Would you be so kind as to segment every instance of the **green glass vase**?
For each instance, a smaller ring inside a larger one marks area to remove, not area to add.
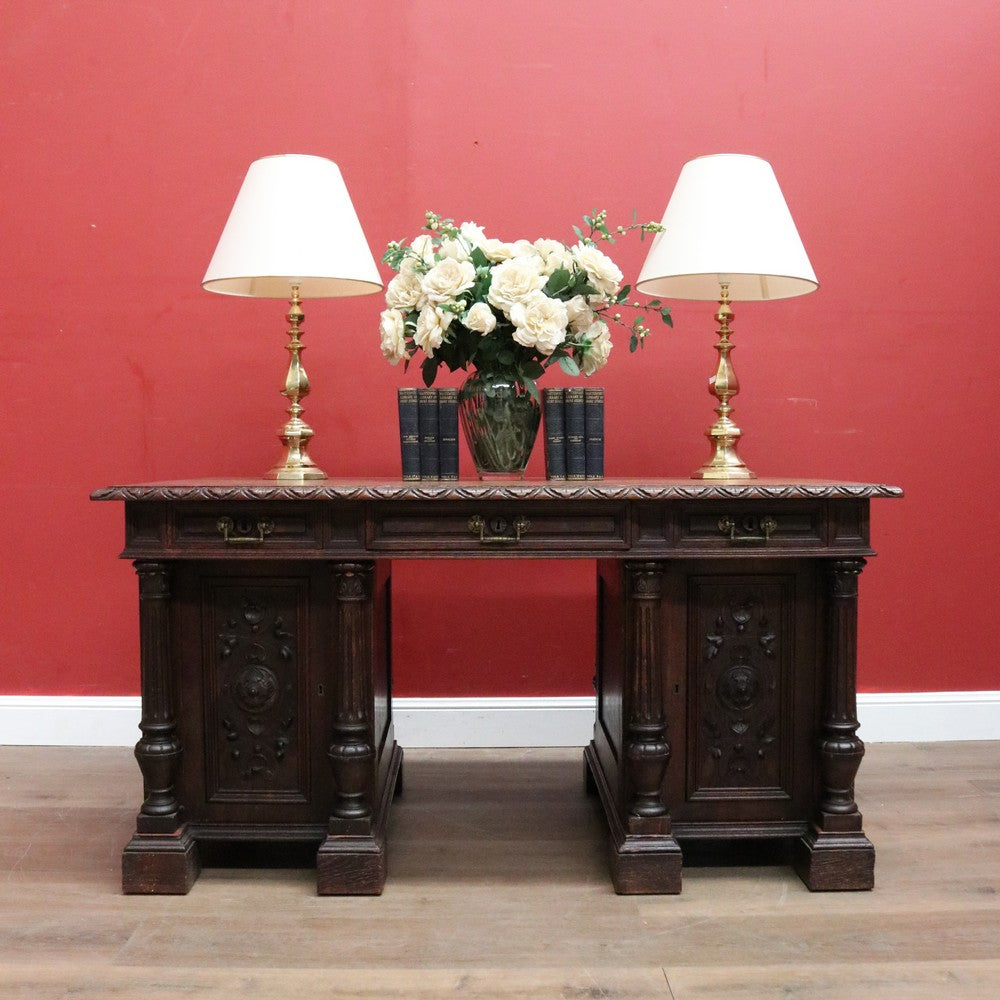
[[[459,411],[464,434],[478,475],[482,479],[494,477],[522,477],[536,439],[541,417],[541,406],[520,379],[509,375],[473,371],[459,389]]]

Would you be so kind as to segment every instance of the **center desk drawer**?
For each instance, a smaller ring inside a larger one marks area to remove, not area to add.
[[[405,503],[379,505],[374,514],[368,547],[373,550],[400,552],[480,552],[484,555],[513,555],[519,552],[538,554],[597,554],[626,550],[626,506],[619,503],[563,506],[556,507],[543,503],[506,501],[477,503],[473,502]]]

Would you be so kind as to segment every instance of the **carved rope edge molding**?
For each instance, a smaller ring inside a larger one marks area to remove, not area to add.
[[[903,497],[902,488],[882,484],[830,483],[767,484],[763,483],[642,483],[569,485],[548,483],[499,485],[495,484],[411,483],[327,483],[318,485],[162,484],[106,487],[91,494],[91,500],[152,501],[180,500],[201,501],[319,500],[513,500],[576,499],[608,501],[690,499],[802,499]]]

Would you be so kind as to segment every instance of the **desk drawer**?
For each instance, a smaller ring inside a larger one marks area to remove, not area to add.
[[[417,503],[384,504],[378,508],[373,519],[368,547],[373,550],[399,552],[477,553],[510,557],[521,553],[534,555],[575,553],[582,554],[615,552],[627,548],[625,504],[575,506],[571,513],[555,512],[545,504],[505,502],[465,503],[424,505]]]
[[[715,504],[694,504],[681,506],[677,511],[676,540],[680,547],[731,549],[736,548],[783,548],[820,547],[824,545],[825,526],[824,507],[819,503],[790,504],[746,503],[721,503]]]
[[[750,548],[766,551],[815,550],[827,546],[827,509],[822,502],[714,501],[669,505],[641,504],[636,507],[636,546],[638,550],[653,548],[696,553],[725,552]]]
[[[323,531],[321,510],[298,506],[255,504],[249,509],[238,504],[206,504],[177,508],[173,518],[173,543],[178,549],[197,550],[220,550],[228,553],[247,552],[295,551],[320,546]]]

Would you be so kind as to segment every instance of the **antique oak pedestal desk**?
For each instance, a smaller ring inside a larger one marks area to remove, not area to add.
[[[679,893],[684,842],[778,838],[793,842],[796,869],[811,890],[866,889],[873,885],[874,853],[854,799],[854,781],[865,748],[857,734],[855,679],[858,578],[869,555],[869,499],[902,494],[894,487],[836,482],[641,480],[421,483],[327,480],[315,484],[209,481],[112,487],[95,492],[94,499],[125,501],[125,551],[138,574],[142,697],[141,737],[135,751],[145,786],[136,831],[123,853],[123,888],[128,893],[184,893],[200,871],[199,842],[315,842],[320,894],[375,894],[384,887],[386,814],[399,780],[402,752],[394,738],[391,699],[390,585],[392,560],[407,558],[583,558],[597,561],[597,708],[593,740],[585,751],[588,786],[600,796],[609,829],[611,878],[620,893]]]

